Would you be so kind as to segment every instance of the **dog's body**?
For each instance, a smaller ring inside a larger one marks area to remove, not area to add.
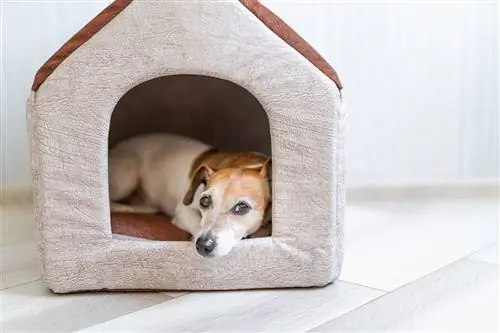
[[[211,147],[201,142],[172,134],[150,134],[129,139],[120,143],[110,151],[109,162],[109,188],[112,211],[119,212],[153,213],[160,212],[171,217],[175,216],[178,209],[189,186],[191,166],[198,156],[211,148]],[[190,224],[194,218],[184,220],[189,225],[184,225],[183,229],[193,234],[197,231]],[[129,197],[129,205],[116,204]]]
[[[161,133],[139,136],[123,141],[111,150],[109,156],[109,189],[112,212],[161,213],[173,217],[173,223],[190,233],[195,241],[197,251],[208,256],[224,255],[229,252],[238,240],[256,232],[270,219],[271,188],[270,183],[270,159],[261,154],[253,153],[221,152],[202,142],[182,136]],[[214,247],[206,254],[207,243],[209,248]],[[128,199],[126,204],[118,203]]]

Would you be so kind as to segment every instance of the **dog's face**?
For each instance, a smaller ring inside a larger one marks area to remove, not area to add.
[[[240,168],[226,168],[219,170],[214,170],[204,165],[200,166],[194,174],[191,181],[190,187],[184,199],[184,204],[189,205],[193,200],[195,191],[201,183],[206,185],[197,199],[201,215],[201,232],[193,238],[197,252],[204,257],[219,257],[228,254],[235,245],[242,239],[260,229],[263,223],[270,218],[271,204],[271,161],[267,160],[264,164]]]

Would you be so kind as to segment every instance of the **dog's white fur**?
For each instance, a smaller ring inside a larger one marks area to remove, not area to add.
[[[248,181],[260,192],[268,194],[267,183],[265,190],[257,176],[255,181],[234,168],[229,172],[230,177],[220,177],[219,183],[204,192],[206,186],[200,185],[196,190],[192,201],[186,205],[183,201],[191,185],[194,162],[201,163],[204,168],[203,154],[212,147],[200,141],[178,135],[162,133],[144,135],[125,140],[114,147],[109,154],[109,187],[111,211],[116,212],[154,213],[161,212],[173,218],[173,223],[193,236],[193,240],[210,232],[215,232],[218,240],[216,250],[213,256],[219,256],[227,254],[241,238],[256,231],[264,219],[265,211],[256,201],[247,200],[241,188],[234,190],[234,179]],[[253,210],[243,218],[226,212],[239,198],[260,207]],[[202,194],[224,199],[217,202],[210,211],[200,209],[199,201]],[[245,155],[239,154],[237,164],[244,163]],[[256,160],[255,155],[250,155],[247,162]],[[125,204],[117,203],[126,199],[131,199]],[[222,164],[227,162],[222,154]],[[259,155],[257,161],[263,160]],[[209,163],[210,154],[206,158]],[[261,161],[260,168],[264,167]],[[231,192],[236,195],[231,197]]]
[[[152,134],[135,137],[121,142],[110,151],[109,162],[109,189],[112,212],[156,213],[160,211],[170,216],[174,216],[176,221],[181,221],[180,227],[195,236],[200,230],[199,219],[200,219],[197,205],[200,191],[196,194],[192,204],[188,206],[183,205],[182,201],[190,183],[189,173],[192,163],[198,156],[211,147],[199,141],[185,137],[172,134]],[[135,205],[124,205],[116,203],[134,194],[132,193],[140,188],[142,193],[136,195]]]

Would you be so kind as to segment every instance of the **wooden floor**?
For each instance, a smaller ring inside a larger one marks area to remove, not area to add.
[[[348,205],[346,213],[345,261],[340,281],[326,288],[318,289],[228,292],[97,294],[53,295],[45,289],[40,280],[35,226],[30,207],[2,206],[1,233],[1,332],[142,332],[151,331],[162,332],[201,331],[224,332],[300,332],[428,330],[436,331],[451,330],[494,331],[498,330],[498,203],[492,199],[447,200],[443,201],[368,202]]]

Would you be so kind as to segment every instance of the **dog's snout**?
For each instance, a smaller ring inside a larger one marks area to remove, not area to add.
[[[197,239],[195,244],[197,252],[201,255],[204,256],[209,256],[215,248],[216,246],[216,239],[211,234],[207,234],[201,236]]]

